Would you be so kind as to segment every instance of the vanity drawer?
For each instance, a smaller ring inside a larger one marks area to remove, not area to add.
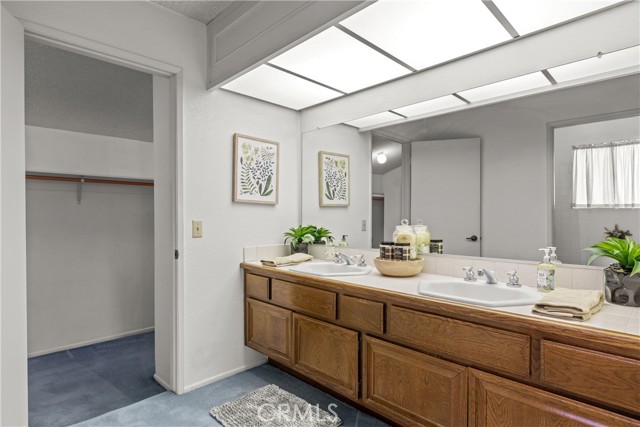
[[[543,340],[541,346],[541,380],[543,384],[562,389],[582,396],[630,410],[640,415],[640,361],[549,341]]]
[[[338,319],[346,325],[355,328],[382,334],[384,331],[384,304],[382,303],[354,297],[343,295],[340,296],[339,312]]]
[[[271,302],[311,315],[330,320],[336,320],[336,293],[302,285],[291,283],[273,278],[271,286]]]
[[[428,351],[452,356],[457,359],[469,361],[469,363],[528,378],[530,374],[530,337],[525,335],[501,330],[435,315],[393,306],[388,309],[388,316],[387,335]]]
[[[269,283],[270,279],[266,277],[256,275],[249,273],[245,273],[245,288],[246,296],[265,300],[269,300]]]

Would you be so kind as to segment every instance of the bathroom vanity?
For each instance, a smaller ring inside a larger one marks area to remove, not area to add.
[[[525,314],[531,307],[485,308],[426,297],[416,294],[420,277],[400,279],[384,277],[375,272],[366,276],[341,277],[330,279],[261,266],[257,263],[247,262],[241,265],[244,269],[245,303],[245,344],[268,356],[271,362],[304,378],[398,425],[479,426],[580,426],[585,425],[638,426],[640,417],[640,337],[636,335]]]

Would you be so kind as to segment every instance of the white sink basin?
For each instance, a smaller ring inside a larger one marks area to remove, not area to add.
[[[360,267],[354,265],[338,264],[331,262],[324,262],[320,263],[304,263],[290,268],[289,270],[291,271],[326,277],[327,276],[343,276],[366,275],[372,271],[372,266]]]
[[[422,295],[477,305],[493,307],[528,305],[535,304],[542,296],[536,289],[524,286],[517,288],[513,288],[500,283],[491,285],[487,284],[483,281],[479,280],[475,282],[467,282],[462,279],[452,279],[450,280],[423,280],[419,282],[418,289],[418,293]]]

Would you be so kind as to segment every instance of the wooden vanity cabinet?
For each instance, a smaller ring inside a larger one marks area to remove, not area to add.
[[[440,426],[465,426],[467,422],[467,367],[442,360],[371,337],[364,337],[363,372],[363,399],[367,406],[407,426],[435,425]]]
[[[526,385],[470,368],[469,395],[469,427],[491,427],[495,426],[506,427],[567,427],[590,426],[627,427],[638,426],[638,422],[629,418]]]
[[[357,332],[319,320],[314,319],[294,313],[293,317],[294,333],[294,359],[293,364],[296,369],[322,384],[327,385],[344,395],[355,400],[358,396],[358,373],[359,336]]]
[[[245,265],[246,343],[282,366],[399,425],[414,426],[556,427],[561,426],[640,426],[640,343],[636,337],[472,307],[357,286],[342,282],[308,277],[282,271]]]
[[[247,298],[245,308],[245,337],[246,345],[267,355],[277,361],[286,365],[290,365],[292,358],[292,311],[285,309],[249,298]]]

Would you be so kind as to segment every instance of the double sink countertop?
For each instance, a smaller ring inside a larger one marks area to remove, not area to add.
[[[295,266],[276,267],[263,267],[259,261],[248,261],[240,265],[256,272],[256,267],[264,270],[265,274],[276,271],[283,272],[296,278],[311,278],[329,283],[336,282],[413,296],[420,299],[426,299],[432,301],[442,301],[451,304],[474,307],[478,309],[508,313],[536,319],[547,322],[558,322],[631,335],[640,336],[640,308],[624,306],[606,303],[601,311],[595,314],[590,320],[581,322],[570,320],[552,318],[533,314],[531,305],[500,307],[485,307],[477,305],[467,304],[425,296],[418,293],[418,285],[421,280],[449,280],[453,277],[426,273],[422,273],[416,276],[404,278],[390,277],[381,275],[375,268],[367,275],[323,277],[288,271]]]

